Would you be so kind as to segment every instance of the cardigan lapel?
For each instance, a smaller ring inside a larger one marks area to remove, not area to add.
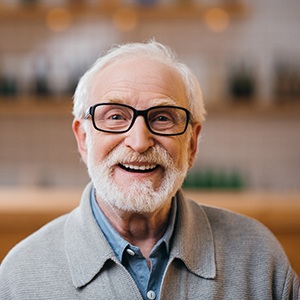
[[[175,227],[173,244],[170,256],[170,261],[176,258],[182,260],[188,269],[195,274],[203,278],[212,279],[216,277],[215,249],[212,231],[206,215],[204,211],[200,205],[192,201],[185,199],[181,190],[177,193],[178,199],[178,213]]]
[[[80,206],[70,213],[65,225],[65,249],[73,283],[76,288],[84,286],[90,282],[101,270],[105,264],[107,260],[111,260],[118,264],[120,264],[114,253],[96,222],[91,209],[90,202],[90,194],[92,187],[92,183],[88,184],[83,193]]]

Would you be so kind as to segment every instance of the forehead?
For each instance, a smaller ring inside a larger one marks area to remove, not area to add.
[[[107,66],[96,74],[90,91],[92,104],[100,102],[110,101],[116,99],[131,105],[142,105],[148,103],[148,107],[151,101],[165,103],[167,99],[171,99],[174,104],[186,106],[186,102],[185,87],[182,79],[178,72],[175,68],[153,58],[144,56],[140,57],[132,57],[119,60]]]

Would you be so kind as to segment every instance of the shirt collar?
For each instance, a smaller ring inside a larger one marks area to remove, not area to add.
[[[104,214],[100,208],[96,200],[95,193],[95,189],[90,195],[91,206],[93,214],[98,224],[106,238],[109,243],[114,251],[119,260],[122,261],[123,254],[127,247],[133,247],[127,241],[122,238],[119,234],[113,227]],[[176,196],[173,199],[170,212],[169,219],[169,223],[167,228],[163,236],[156,244],[150,253],[153,253],[158,250],[161,245],[164,244],[168,255],[170,251],[170,246],[171,240],[173,233],[175,224],[177,209],[177,201]]]
[[[66,218],[64,232],[66,257],[68,262],[73,283],[76,288],[82,287],[88,284],[102,269],[107,261],[112,261],[117,264],[121,264],[100,228],[92,212],[91,201],[91,196],[92,183],[89,183],[83,193],[80,206],[70,213]],[[169,265],[174,260],[178,259],[184,262],[185,266],[192,272],[201,277],[209,279],[214,279],[216,275],[215,248],[212,230],[209,219],[204,209],[199,205],[184,198],[182,192],[178,191],[176,198],[178,208],[169,257]]]

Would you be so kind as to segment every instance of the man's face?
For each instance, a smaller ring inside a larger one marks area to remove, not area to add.
[[[90,122],[89,131],[80,138],[75,132],[77,140],[82,139],[86,144],[85,150],[79,146],[83,159],[86,163],[97,193],[102,200],[123,210],[145,212],[152,212],[170,202],[172,197],[181,185],[188,169],[194,158],[197,146],[197,139],[200,129],[199,123],[189,129],[185,134],[178,136],[160,136],[150,133],[142,116],[138,116],[129,132],[118,134],[106,133],[95,130]],[[160,105],[175,105],[187,108],[187,102],[184,85],[180,77],[173,69],[158,61],[144,57],[124,59],[108,66],[98,74],[92,86],[90,104],[109,102],[115,102],[130,105],[136,109],[141,110]]]

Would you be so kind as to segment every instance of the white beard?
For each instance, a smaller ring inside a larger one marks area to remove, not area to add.
[[[88,154],[87,165],[89,174],[96,190],[98,196],[112,207],[125,211],[141,213],[152,213],[168,203],[171,203],[172,198],[181,186],[188,171],[188,152],[185,148],[186,157],[183,158],[183,165],[180,167],[176,167],[172,159],[165,149],[157,145],[151,148],[142,154],[134,152],[128,148],[119,146],[110,153],[104,161],[100,162],[95,162],[96,152],[92,143],[88,141]],[[161,183],[159,187],[155,187],[152,180],[134,180],[130,182],[122,188],[113,181],[113,168],[120,163],[127,162],[146,162],[160,165],[164,170],[164,174]]]

